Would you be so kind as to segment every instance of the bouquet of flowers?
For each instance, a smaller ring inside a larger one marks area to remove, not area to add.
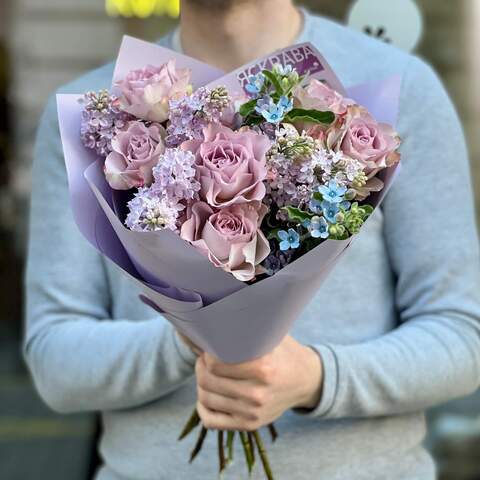
[[[122,268],[143,290],[142,300],[161,313],[198,346],[227,362],[240,362],[265,354],[278,344],[386,193],[398,165],[400,140],[393,127],[400,85],[397,78],[351,89],[348,94],[319,52],[310,43],[293,46],[225,75],[215,69],[167,49],[126,37],[120,50],[112,89],[78,95],[61,95],[58,99],[60,126],[75,217],[80,230],[96,248]],[[273,477],[259,433],[239,432],[250,471],[253,465],[255,444],[269,479]],[[227,432],[225,456],[223,432],[219,432],[220,472],[231,458],[235,432]],[[182,433],[182,438],[201,423],[195,411]],[[207,431],[203,427],[191,459],[199,452]],[[269,426],[273,439],[277,435],[273,426]]]

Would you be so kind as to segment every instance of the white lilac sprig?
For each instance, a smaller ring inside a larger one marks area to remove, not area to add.
[[[184,151],[179,148],[171,149],[167,148],[165,152],[160,158],[157,166],[153,168],[153,176],[154,180],[151,186],[147,188],[140,188],[133,199],[128,203],[129,212],[125,223],[130,230],[141,231],[153,231],[165,229],[177,231],[179,226],[178,222],[180,214],[190,202],[198,199],[198,193],[201,184],[195,179],[194,156],[190,151]]]
[[[117,130],[124,128],[127,122],[134,117],[120,110],[120,102],[118,98],[105,90],[97,92],[92,91],[85,94],[79,101],[83,106],[81,118],[80,136],[83,144],[88,148],[94,150],[98,154],[105,157],[112,151],[111,141]]]
[[[340,185],[355,188],[361,188],[365,183],[367,178],[364,172],[364,167],[360,161],[345,155],[342,151],[335,151],[320,147],[313,152],[313,161],[321,179],[325,184],[333,180]]]
[[[177,221],[180,211],[184,208],[182,205],[169,202],[166,198],[155,195],[150,188],[140,188],[133,199],[128,202],[129,213],[126,218],[125,223],[128,228],[134,231],[154,231],[168,229],[175,231],[177,230]]]
[[[308,203],[318,183],[315,173],[316,164],[312,155],[316,147],[316,143],[314,139],[305,134],[299,135],[297,131],[293,126],[286,124],[276,132],[276,140],[267,154],[268,181],[266,186],[267,190],[267,200],[271,205],[281,208],[287,205],[298,207]],[[284,214],[280,213],[281,218],[285,218]]]

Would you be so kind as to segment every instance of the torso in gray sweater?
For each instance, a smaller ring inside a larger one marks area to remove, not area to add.
[[[479,257],[466,150],[458,119],[440,82],[428,66],[412,56],[329,21],[306,13],[304,29],[299,41],[311,41],[321,51],[346,87],[399,73],[403,78],[400,115],[397,127],[402,137],[403,170],[381,208],[363,229],[353,245],[295,324],[292,335],[318,349],[325,366],[324,396],[316,409],[309,413],[288,411],[276,423],[281,438],[269,449],[277,479],[284,480],[431,480],[435,478],[433,462],[421,445],[425,434],[424,409],[474,390],[480,382]],[[186,462],[195,436],[178,444],[176,437],[195,403],[194,355],[176,339],[171,326],[138,300],[136,288],[110,263],[104,260],[82,237],[72,219],[58,128],[55,101],[52,97],[41,122],[34,162],[30,249],[27,277],[27,327],[24,352],[40,394],[51,407],[61,412],[101,411],[104,425],[100,448],[105,464],[97,476],[97,480],[127,480],[215,479],[217,472],[214,435],[207,436],[204,451],[191,466]],[[61,92],[75,93],[110,87],[113,66],[107,65],[62,88]],[[248,478],[238,445],[235,462],[225,478]],[[253,478],[263,479],[260,468]],[[163,42],[171,46],[171,36]]]

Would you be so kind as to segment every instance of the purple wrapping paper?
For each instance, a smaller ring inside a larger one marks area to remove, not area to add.
[[[81,105],[77,102],[81,95],[57,95],[60,130],[63,146],[74,218],[83,235],[102,254],[111,260],[141,288],[143,301],[153,307],[201,348],[224,361],[232,363],[245,361],[268,353],[281,341],[355,237],[342,241],[328,240],[286,267],[273,276],[251,285],[238,281],[230,274],[212,265],[210,261],[172,231],[146,232],[134,232],[127,229],[116,216],[113,205],[112,192],[103,175],[103,160],[84,147],[80,139]],[[173,51],[125,36],[120,50],[113,79],[119,79],[135,68],[141,68],[149,64],[159,65],[174,57],[178,66],[191,68],[194,86],[209,85],[225,85],[231,92],[240,91],[248,75],[271,65],[275,61],[293,64],[301,74],[308,73],[367,107],[378,120],[394,125],[396,121],[401,78],[395,77],[345,90],[321,54],[309,43],[292,46],[244,66],[224,76],[221,71]],[[398,170],[397,165],[382,172],[385,188],[371,199],[376,209],[380,205]]]

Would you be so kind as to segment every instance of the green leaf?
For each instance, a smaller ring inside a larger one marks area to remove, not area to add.
[[[367,218],[373,213],[374,209],[375,208],[370,205],[367,204],[362,206],[362,209],[364,213],[364,217],[365,219]]]
[[[252,126],[261,124],[264,120],[264,118],[260,116],[256,115],[250,115],[244,120],[245,125]]]
[[[257,99],[253,99],[241,105],[239,109],[239,113],[243,116],[246,117],[250,115],[254,110],[257,103]]]
[[[322,111],[312,109],[308,110],[306,109],[294,108],[286,115],[285,120],[289,122],[292,122],[296,120],[300,120],[309,122],[325,124],[331,124],[335,119],[335,115],[333,112],[327,111],[322,112]]]
[[[290,220],[295,222],[302,223],[306,220],[311,220],[309,219],[313,218],[314,214],[301,210],[295,207],[288,206],[281,209],[286,211]]]
[[[275,89],[278,94],[282,95],[283,93],[283,88],[280,82],[274,73],[268,70],[263,70],[262,72],[265,77],[269,80]]]
[[[272,230],[267,234],[267,239],[269,240],[273,240],[278,239],[278,232],[282,229],[280,228],[276,228]]]
[[[313,199],[318,201],[321,202],[323,201],[323,197],[321,193],[317,191],[315,191],[312,196]]]
[[[310,73],[308,70],[308,72],[300,76],[299,77],[298,84],[301,84],[309,74]]]

